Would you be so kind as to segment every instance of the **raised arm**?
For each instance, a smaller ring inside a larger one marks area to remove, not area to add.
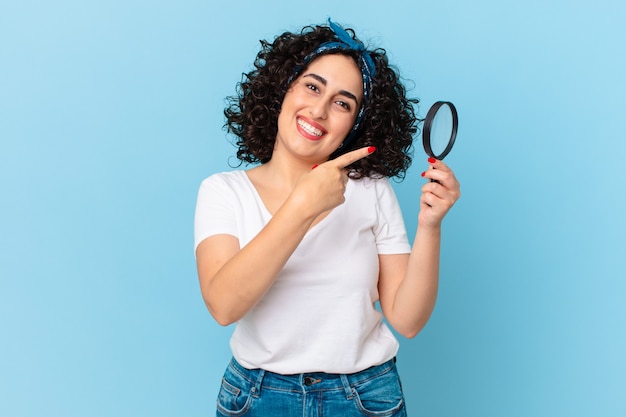
[[[237,321],[247,313],[263,296],[270,287],[317,217],[343,203],[346,184],[348,179],[345,167],[372,152],[373,148],[361,148],[320,165],[315,169],[300,176],[294,188],[284,203],[276,212],[264,228],[244,247],[240,249],[238,239],[229,235],[214,235],[202,241],[196,249],[197,268],[202,294],[208,309],[219,324],[227,325]]]
[[[434,309],[438,290],[441,232],[441,223],[446,214],[460,196],[460,186],[452,171],[441,161],[429,160],[430,165],[428,170],[422,174],[425,178],[436,180],[436,182],[427,182],[422,188],[417,232],[411,254],[391,255],[383,255],[379,256],[380,264],[379,291],[381,308],[388,321],[399,333],[410,338],[418,334],[428,321]]]

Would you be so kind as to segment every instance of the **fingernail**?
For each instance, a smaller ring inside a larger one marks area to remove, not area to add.
[[[421,175],[423,178],[425,176],[426,172],[422,172]]]
[[[369,148],[367,149],[370,154],[374,152],[375,150],[376,152],[376,147],[372,146],[369,146],[371,147],[367,147]]]
[[[313,165],[311,169],[313,170],[314,169],[319,166],[317,165],[319,164],[314,164],[316,165]]]
[[[428,160],[429,163],[434,164],[436,161],[436,159],[432,157],[429,157]]]

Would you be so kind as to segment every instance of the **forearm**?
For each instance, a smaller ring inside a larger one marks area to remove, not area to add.
[[[277,276],[299,244],[314,220],[314,217],[305,215],[292,204],[287,202],[273,217],[257,236],[225,263],[210,280],[206,280],[202,290],[205,301],[211,313],[220,324],[225,325],[238,321],[242,317],[257,303],[271,286]]]
[[[440,227],[420,227],[417,232],[412,251],[410,255],[405,276],[396,292],[393,305],[394,328],[407,337],[413,337],[418,334],[428,321],[434,309],[438,291],[440,253],[441,231]]]

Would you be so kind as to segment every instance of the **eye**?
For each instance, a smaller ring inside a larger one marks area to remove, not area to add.
[[[308,89],[315,92],[319,92],[320,91],[317,85],[313,83],[306,83],[305,86]]]
[[[351,110],[351,106],[350,103],[340,100],[339,100],[335,102],[335,103],[340,106],[346,110]]]

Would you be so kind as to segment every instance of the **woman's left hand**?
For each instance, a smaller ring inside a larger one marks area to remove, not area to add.
[[[421,174],[423,177],[429,180],[422,188],[422,195],[420,199],[420,211],[417,224],[426,226],[439,227],[445,215],[460,197],[460,185],[453,172],[448,166],[441,161],[429,158],[429,169]]]

